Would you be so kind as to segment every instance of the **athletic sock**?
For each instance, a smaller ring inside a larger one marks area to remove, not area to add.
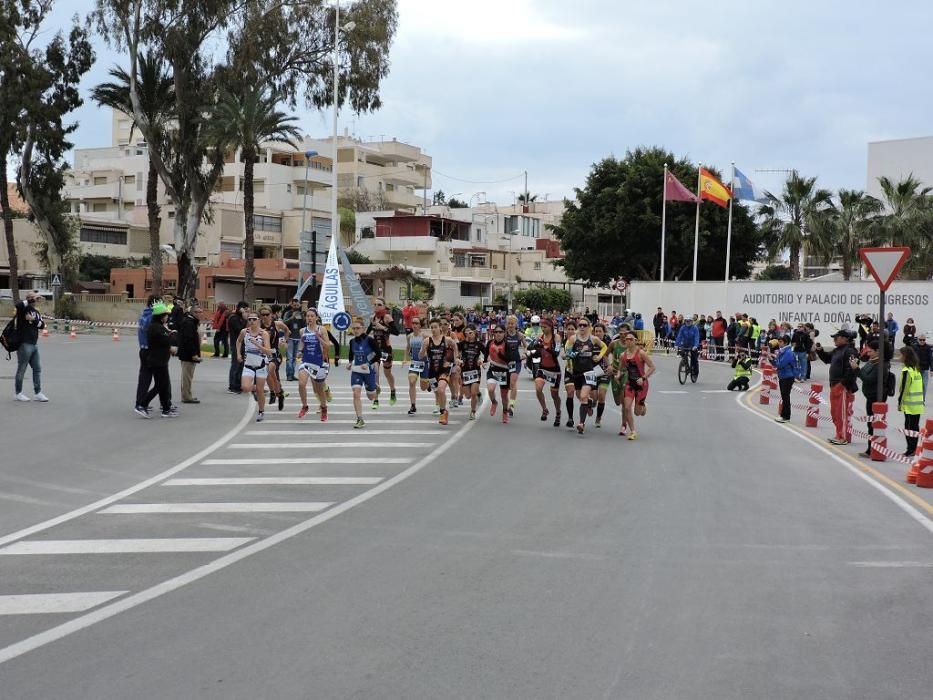
[[[598,402],[597,405],[597,420],[601,420],[606,405],[605,402]]]
[[[585,423],[586,418],[588,414],[589,408],[588,404],[582,402],[579,409],[580,419],[581,424]]]
[[[573,413],[573,397],[566,397],[566,405],[568,417],[572,417]]]

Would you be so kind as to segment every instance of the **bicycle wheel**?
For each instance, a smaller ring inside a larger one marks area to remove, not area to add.
[[[690,375],[692,383],[696,383],[698,379],[699,373],[698,369],[697,371],[691,373]]]
[[[678,378],[681,385],[685,385],[689,371],[689,367],[687,361],[682,358],[679,365],[678,370]]]

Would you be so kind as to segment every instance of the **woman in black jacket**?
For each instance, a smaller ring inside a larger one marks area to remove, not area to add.
[[[163,302],[153,306],[153,316],[147,331],[149,344],[148,361],[153,376],[154,386],[146,396],[142,405],[136,409],[137,414],[145,418],[149,418],[149,405],[154,397],[158,394],[161,406],[161,416],[167,418],[173,418],[178,416],[177,410],[171,404],[171,386],[168,367],[171,356],[175,353],[175,331],[171,331],[165,326],[171,312]]]

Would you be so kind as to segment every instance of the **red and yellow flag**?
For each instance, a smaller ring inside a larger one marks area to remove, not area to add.
[[[712,174],[705,169],[700,168],[700,198],[711,201],[722,207],[727,207],[729,201],[732,197],[731,191]]]

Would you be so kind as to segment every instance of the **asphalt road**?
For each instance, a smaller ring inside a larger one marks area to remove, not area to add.
[[[367,411],[368,428],[353,435],[344,367],[334,370],[335,404],[328,424],[273,411],[261,426],[251,422],[248,400],[222,395],[222,381],[197,391],[206,404],[185,411],[185,421],[134,420],[124,399],[133,386],[66,389],[67,382],[97,371],[133,380],[132,348],[99,343],[76,350],[57,387],[49,370],[50,404],[0,407],[4,443],[19,437],[14,457],[33,454],[30,468],[3,466],[3,491],[47,502],[13,501],[0,536],[0,696],[14,698],[823,698],[903,698],[929,695],[932,675],[923,660],[933,635],[933,524],[897,494],[888,497],[838,460],[738,404],[734,394],[719,393],[728,376],[722,368],[704,365],[698,385],[678,386],[673,361],[662,357],[636,443],[616,437],[618,414],[609,409],[602,428],[583,435],[542,422],[526,379],[514,421],[506,427],[484,415],[472,424],[460,408],[446,429],[433,424],[426,395],[414,420],[400,405]],[[2,537],[162,474],[151,485],[19,537]],[[41,482],[70,489],[25,491],[29,470],[42,469]],[[27,441],[38,420],[59,428]],[[201,451],[188,467],[169,476],[164,470]],[[229,440],[209,453],[204,449],[229,432]]]

